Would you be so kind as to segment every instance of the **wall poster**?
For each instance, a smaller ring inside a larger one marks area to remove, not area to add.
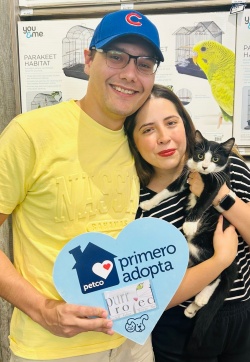
[[[235,54],[236,15],[231,15],[227,12],[209,12],[205,13],[165,14],[148,16],[156,25],[160,33],[161,45],[165,60],[160,66],[156,75],[156,82],[172,87],[175,93],[179,96],[192,118],[197,128],[209,139],[223,141],[232,136],[233,106],[231,99],[227,105],[227,109],[223,109],[223,100],[214,97],[214,86],[208,79],[204,72],[193,60],[193,47],[196,47],[198,54],[210,42],[215,49],[217,54],[230,54],[233,58]],[[22,112],[36,108],[51,105],[69,99],[77,99],[82,98],[86,90],[88,79],[84,72],[84,66],[83,49],[89,46],[94,29],[101,19],[79,18],[81,19],[26,21],[19,21],[18,26],[20,67]],[[224,63],[222,67],[219,61],[213,58],[213,54],[208,54],[209,62],[214,60],[219,76],[218,85],[223,87]],[[232,94],[234,82],[228,85]],[[211,70],[207,69],[209,76],[211,75]]]
[[[250,11],[249,9],[238,15],[237,28],[236,55],[236,66],[235,89],[234,119],[234,124],[233,133],[236,140],[236,144],[244,148],[245,147],[250,146]]]

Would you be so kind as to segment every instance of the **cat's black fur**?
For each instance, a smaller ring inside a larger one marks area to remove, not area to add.
[[[190,193],[186,207],[186,218],[183,227],[184,232],[188,241],[190,253],[189,260],[189,266],[196,265],[210,258],[214,254],[213,243],[213,237],[220,213],[216,211],[212,205],[214,199],[222,185],[226,182],[230,189],[229,168],[230,170],[229,155],[231,154],[234,143],[234,137],[222,143],[206,140],[199,131],[196,131],[193,153],[193,157],[189,159],[180,177],[173,182],[169,187],[156,195],[150,200],[140,203],[141,208],[148,210],[157,205],[163,200],[175,194],[188,187],[187,180],[190,170],[199,172],[204,184],[204,188],[199,198]],[[237,269],[234,262],[228,268],[224,270],[218,278],[196,296],[194,302],[185,309],[185,315],[191,319],[200,308],[200,310],[196,317],[195,326],[190,341],[190,347],[198,347],[200,344],[214,316],[222,305],[230,290],[236,277]],[[205,163],[202,157],[209,152],[212,154],[211,158],[211,162]],[[205,167],[210,165],[216,168],[212,171]]]

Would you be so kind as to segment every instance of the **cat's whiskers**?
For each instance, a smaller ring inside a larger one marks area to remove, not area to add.
[[[221,186],[225,181],[226,173],[223,171],[218,172],[220,173],[216,173],[216,172],[211,174],[211,176],[215,178]]]

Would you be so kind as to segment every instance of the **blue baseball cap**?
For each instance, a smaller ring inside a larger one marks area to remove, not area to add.
[[[145,16],[138,11],[130,10],[120,10],[115,12],[105,15],[99,24],[96,28],[90,44],[89,49],[99,49],[107,45],[112,41],[121,37],[128,35],[135,35],[140,37],[144,39],[153,47],[156,56],[160,61],[164,61],[164,58],[160,48],[160,44],[159,35],[158,31],[155,25]]]

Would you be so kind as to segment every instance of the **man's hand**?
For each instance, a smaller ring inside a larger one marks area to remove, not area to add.
[[[107,319],[108,313],[104,308],[76,305],[67,303],[63,301],[49,299],[41,293],[32,285],[18,273],[14,266],[6,255],[0,249],[0,296],[29,316],[34,321],[55,335],[62,337],[71,337],[83,332],[93,331],[100,332],[110,335],[114,334],[112,328],[113,322]]]
[[[107,319],[108,312],[102,308],[69,304],[62,301],[51,300],[47,299],[41,310],[41,315],[37,321],[42,326],[53,334],[62,337],[72,337],[82,332],[94,331],[98,332],[102,332],[109,335],[113,335],[112,325],[113,325],[112,321]]]

